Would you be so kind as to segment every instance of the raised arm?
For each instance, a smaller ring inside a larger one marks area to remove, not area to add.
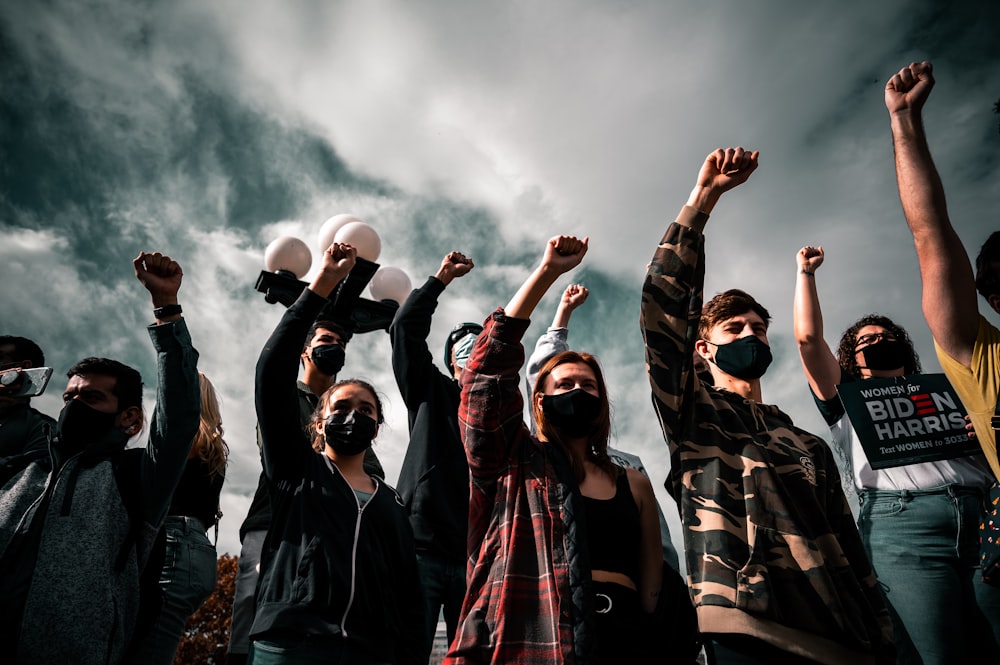
[[[149,293],[157,322],[147,328],[157,354],[157,398],[151,424],[149,441],[140,471],[145,500],[144,519],[147,523],[157,525],[162,521],[198,430],[200,417],[200,388],[197,367],[198,353],[193,347],[178,304],[178,294],[184,273],[177,262],[159,253],[142,252],[132,261],[135,275]]]
[[[427,343],[433,317],[440,295],[452,281],[469,273],[474,267],[473,261],[460,252],[450,252],[443,260],[435,276],[429,278],[423,286],[413,291],[397,312],[389,329],[393,371],[404,402],[410,410],[424,400],[431,385],[431,377],[438,372],[433,363],[433,358]]]
[[[282,464],[313,451],[300,424],[299,403],[296,387],[300,354],[306,333],[326,302],[328,296],[353,267],[357,251],[349,245],[334,243],[324,253],[320,270],[309,286],[285,312],[261,353],[256,370],[255,400],[265,476],[271,481]]]
[[[561,275],[578,265],[587,251],[587,241],[570,236],[559,236],[548,240],[541,264],[532,272],[510,302],[506,311],[498,309],[486,322],[484,330],[477,339],[462,376],[462,392],[459,418],[463,441],[465,445],[474,487],[489,491],[498,474],[512,454],[512,447],[526,429],[523,419],[523,397],[518,389],[519,372],[525,358],[521,339],[529,324],[528,317],[551,284]]]
[[[538,303],[557,278],[578,265],[586,254],[588,248],[589,238],[580,239],[565,235],[552,238],[548,241],[542,262],[533,272],[510,301],[505,309],[506,316],[514,318],[529,319]]]
[[[943,351],[967,367],[971,364],[972,352],[978,329],[978,310],[973,272],[966,252],[948,217],[944,189],[930,153],[922,121],[922,110],[934,84],[931,63],[921,62],[904,67],[888,81],[885,90],[885,102],[890,115],[898,189],[905,217],[913,236],[921,272],[923,313],[935,340]]]
[[[530,395],[534,388],[538,373],[547,361],[554,356],[569,349],[568,340],[568,327],[571,315],[574,310],[585,302],[589,294],[588,289],[581,284],[570,284],[564,291],[550,327],[536,342],[534,350],[528,359],[526,367],[526,392]],[[535,424],[532,420],[532,432]]]
[[[645,344],[647,365],[654,403],[665,434],[672,446],[682,422],[682,411],[694,406],[687,400],[693,390],[688,381],[697,381],[692,372],[692,356],[701,314],[704,277],[704,229],[710,212],[724,193],[746,181],[757,168],[759,153],[746,151],[741,148],[717,149],[707,156],[700,169],[695,186],[675,222],[669,225],[649,264],[643,288],[640,322]]]
[[[824,338],[822,314],[816,284],[816,272],[823,262],[825,256],[822,247],[805,246],[796,255],[798,270],[795,290],[793,310],[794,331],[802,365],[811,389],[816,396],[825,401],[833,399],[837,395],[836,387],[840,382],[840,366]]]

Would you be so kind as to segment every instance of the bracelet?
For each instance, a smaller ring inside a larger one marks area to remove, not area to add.
[[[801,269],[800,272],[802,274],[813,276],[815,275],[815,272],[811,272],[804,269]]]
[[[158,320],[162,320],[168,317],[182,314],[182,307],[178,304],[172,304],[156,308],[153,311],[154,317]]]

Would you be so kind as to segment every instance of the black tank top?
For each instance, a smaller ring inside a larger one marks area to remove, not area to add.
[[[614,498],[603,500],[583,497],[586,514],[591,564],[592,569],[625,574],[637,585],[639,577],[639,554],[641,531],[638,508],[632,494],[627,476],[624,469],[620,469],[616,481],[616,492]]]

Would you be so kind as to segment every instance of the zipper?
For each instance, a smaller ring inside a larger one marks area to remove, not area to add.
[[[351,584],[348,600],[340,622],[340,627],[344,638],[349,637],[346,627],[346,620],[352,606],[356,590],[356,569],[357,551],[362,517],[365,507],[372,502],[380,486],[376,477],[370,476],[375,484],[375,490],[364,506],[362,506],[353,488],[336,466],[334,462],[324,455],[324,459],[335,476],[340,478],[345,484],[358,509],[351,551]]]

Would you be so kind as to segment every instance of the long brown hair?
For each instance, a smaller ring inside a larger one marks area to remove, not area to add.
[[[193,453],[207,465],[212,476],[223,475],[227,464],[229,449],[223,438],[224,431],[221,417],[218,397],[213,385],[203,373],[199,372],[201,399],[201,415],[198,432],[195,436],[192,447]]]
[[[616,467],[609,457],[607,452],[611,426],[611,411],[606,386],[601,369],[596,357],[588,353],[569,351],[565,351],[554,356],[545,363],[537,377],[531,400],[533,415],[541,438],[557,445],[570,459],[577,482],[582,482],[585,474],[583,460],[578,458],[561,437],[557,429],[547,421],[536,395],[544,394],[544,385],[547,378],[556,367],[565,364],[582,364],[590,367],[595,376],[601,401],[600,411],[595,421],[593,429],[587,438],[586,458],[615,479],[617,472]]]

